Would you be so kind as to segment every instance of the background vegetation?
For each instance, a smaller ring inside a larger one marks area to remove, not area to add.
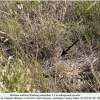
[[[18,1],[13,1],[5,2],[1,1],[0,4],[0,92],[100,92],[100,34],[100,1],[73,1],[75,2],[67,1],[22,1],[24,2]],[[61,56],[62,51],[67,49],[71,44],[77,40],[78,38],[79,42],[69,50],[67,55]]]

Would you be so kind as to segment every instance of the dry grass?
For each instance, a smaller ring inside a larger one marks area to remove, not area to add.
[[[62,1],[40,1],[42,2],[34,1],[26,2],[28,1],[21,2],[17,1],[15,2],[0,2],[0,60],[0,92],[100,92],[100,55],[99,57],[100,51],[100,27],[99,22],[100,24],[99,17],[100,15],[99,10],[100,6],[99,2],[92,2],[94,1],[88,2],[76,2],[66,1],[68,2]],[[62,50],[68,48],[77,38],[80,41],[69,50],[67,55],[61,56]]]

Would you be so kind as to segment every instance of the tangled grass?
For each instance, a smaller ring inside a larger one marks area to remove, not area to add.
[[[80,1],[76,2],[66,1],[68,2],[62,1],[32,1],[26,2],[28,1],[5,2],[1,1],[0,4],[0,62],[0,92],[100,92],[100,55],[99,57],[100,49],[100,22],[99,18],[100,14],[100,5],[99,1],[85,1],[87,2]],[[67,55],[61,56],[62,51],[67,49],[71,44],[78,39],[80,41],[69,50]]]

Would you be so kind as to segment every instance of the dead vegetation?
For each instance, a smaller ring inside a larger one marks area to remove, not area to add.
[[[99,31],[100,27],[99,22],[100,24],[99,17],[100,13],[99,12],[99,2],[85,2],[57,1],[43,1],[39,2],[37,1],[33,1],[29,2],[25,1],[26,2],[0,2],[0,41],[0,92],[100,92],[100,47],[99,45],[100,41],[100,35]],[[78,39],[80,40],[68,51],[68,54],[61,56],[62,51],[66,49]]]

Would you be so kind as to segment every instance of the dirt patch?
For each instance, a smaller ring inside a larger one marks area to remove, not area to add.
[[[13,38],[13,37],[8,36],[5,32],[0,32],[0,50],[1,54],[5,55],[7,57],[11,56],[15,56],[15,50],[14,46],[15,44],[14,45],[15,41]]]

